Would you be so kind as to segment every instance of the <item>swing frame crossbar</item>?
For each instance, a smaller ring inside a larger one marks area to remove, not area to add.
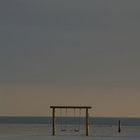
[[[89,109],[93,108],[90,106],[50,106],[50,107],[52,110],[52,134],[54,137],[55,133],[55,113],[56,109],[85,109],[85,114],[86,122],[85,127],[86,125],[86,136],[90,135],[89,134],[89,111],[88,113]]]

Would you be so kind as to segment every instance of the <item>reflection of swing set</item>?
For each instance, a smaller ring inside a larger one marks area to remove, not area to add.
[[[75,126],[73,130],[75,132],[79,132],[80,130],[81,114],[81,110],[85,110],[85,126],[86,136],[90,135],[89,134],[89,114],[88,110],[92,108],[89,106],[50,106],[50,107],[52,110],[52,135],[55,135],[56,123],[56,117],[57,119],[56,113],[56,109],[60,109],[60,114],[59,119],[60,123],[65,124],[65,127],[61,125],[61,131],[63,132],[67,131],[67,125],[70,118],[69,116],[68,118],[68,109],[72,109],[74,110],[73,114],[74,112],[73,120],[74,126]],[[63,116],[62,111],[64,108],[65,110],[65,115],[64,113],[65,119],[61,116]],[[77,115],[76,111],[79,110],[79,111]]]

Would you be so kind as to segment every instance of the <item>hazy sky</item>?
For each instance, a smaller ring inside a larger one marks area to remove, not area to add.
[[[31,115],[33,116],[50,115],[49,105],[91,105],[93,108],[92,113],[96,116],[117,116],[140,117],[139,107],[140,91],[140,37],[140,0],[0,0],[0,116]]]

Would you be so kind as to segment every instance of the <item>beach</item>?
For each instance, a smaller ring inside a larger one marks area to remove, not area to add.
[[[123,126],[122,128],[122,132],[120,133],[117,132],[117,127],[115,126],[94,126],[94,127],[91,131],[90,129],[90,134],[89,136],[85,136],[84,131],[84,129],[79,132],[75,133],[71,128],[73,127],[68,127],[71,129],[66,132],[61,133],[60,130],[57,131],[56,136],[52,136],[51,132],[51,128],[50,125],[43,124],[1,124],[0,127],[0,140],[67,140],[65,139],[70,140],[139,140],[140,138],[140,126]],[[82,130],[82,127],[81,128]]]

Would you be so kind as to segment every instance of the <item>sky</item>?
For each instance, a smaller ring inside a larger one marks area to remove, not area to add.
[[[0,0],[0,116],[44,116],[51,115],[50,105],[89,105],[93,107],[90,113],[94,116],[129,117],[140,117],[139,107],[140,105],[139,99],[140,99],[140,44],[140,1],[138,0],[54,0]]]

